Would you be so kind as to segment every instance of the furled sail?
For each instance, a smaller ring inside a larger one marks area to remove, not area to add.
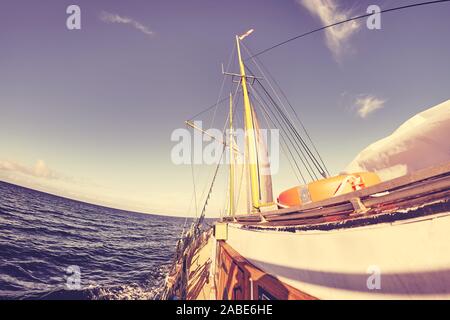
[[[250,214],[252,206],[251,203],[250,178],[249,170],[247,165],[246,165],[248,157],[245,151],[245,154],[236,154],[235,163],[235,172],[236,176],[235,181],[235,191],[236,215],[245,214]]]
[[[255,111],[253,109],[253,121],[257,147],[256,145],[257,152],[258,170],[260,197],[260,202],[263,204],[268,204],[273,202],[272,181],[268,151],[267,145],[266,143],[267,137],[260,128],[259,122],[256,115]]]
[[[233,151],[233,157],[229,160],[230,164],[233,168],[232,173],[234,176],[229,178],[230,190],[234,190],[231,194],[233,199],[229,200],[233,202],[229,206],[228,210],[230,215],[240,215],[252,213],[251,189],[249,166],[248,146],[246,145],[243,152]],[[273,202],[272,182],[268,150],[266,142],[267,137],[261,129],[255,113],[253,113],[253,119],[257,148],[258,185],[259,185],[260,204],[269,204]],[[229,142],[229,148],[237,149],[238,145],[233,137]]]

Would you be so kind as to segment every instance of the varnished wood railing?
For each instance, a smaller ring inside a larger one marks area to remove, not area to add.
[[[224,218],[225,221],[232,221],[249,224],[270,224],[270,222],[280,222],[285,221],[292,225],[296,221],[303,223],[322,217],[341,216],[341,219],[346,219],[363,214],[376,214],[388,205],[392,208],[405,206],[418,205],[428,202],[436,201],[440,200],[444,201],[449,199],[450,195],[450,162],[442,165],[417,171],[413,173],[353,192],[316,202],[308,203],[301,206],[282,209],[264,213],[237,216],[233,218],[229,217]]]

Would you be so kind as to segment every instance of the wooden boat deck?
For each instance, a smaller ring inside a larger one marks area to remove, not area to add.
[[[211,300],[215,299],[215,294],[213,276],[211,273],[211,266],[212,262],[211,260],[213,249],[214,241],[213,237],[210,236],[198,247],[193,256],[189,268],[189,272],[187,288],[187,300]]]

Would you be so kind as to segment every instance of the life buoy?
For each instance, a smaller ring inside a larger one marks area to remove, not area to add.
[[[340,175],[315,181],[303,186],[297,186],[284,191],[278,196],[278,203],[284,207],[290,207],[299,206],[306,203],[319,201],[365,188],[366,187],[382,182],[376,173],[368,172],[361,172],[345,175]]]

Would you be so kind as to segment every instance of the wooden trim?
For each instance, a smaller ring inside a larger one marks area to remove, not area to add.
[[[421,201],[431,200],[429,199],[437,200],[439,196],[443,199],[448,199],[448,191],[450,188],[450,162],[447,164],[418,171],[408,175],[388,181],[357,191],[317,202],[306,204],[302,206],[276,210],[256,216],[252,215],[236,216],[236,221],[248,224],[258,224],[263,223],[263,219],[267,221],[265,225],[271,222],[289,221],[289,225],[294,220],[298,220],[298,223],[303,224],[308,220],[322,217],[339,216],[347,220],[354,211],[353,203],[357,198],[368,210],[367,214],[373,214],[379,211],[375,210],[370,211],[371,208],[382,207],[396,202],[405,204],[405,200],[412,199],[412,203],[416,204]],[[390,193],[380,196],[372,196],[387,191]],[[432,193],[436,196],[431,197]]]
[[[217,299],[227,298],[232,299],[235,295],[234,288],[238,288],[243,299],[249,300],[252,296],[257,300],[262,292],[268,297],[279,300],[316,300],[318,299],[282,282],[274,276],[267,273],[252,264],[224,241],[218,241],[218,253],[215,279],[216,285]],[[225,280],[227,285],[222,285]],[[225,269],[221,268],[225,265]]]

